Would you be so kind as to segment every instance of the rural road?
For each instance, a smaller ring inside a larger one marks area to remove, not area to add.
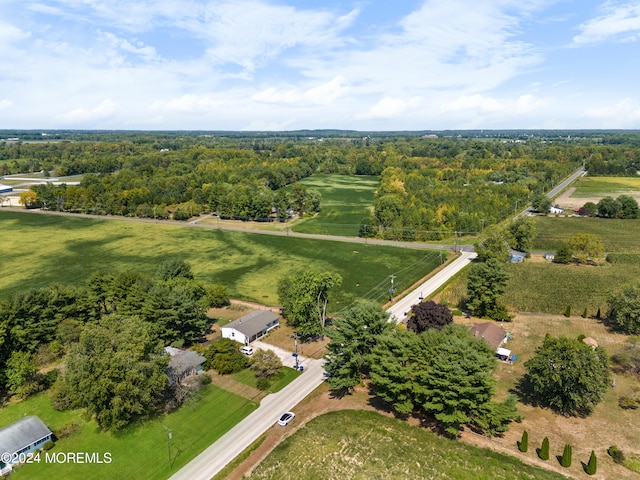
[[[452,277],[472,261],[478,255],[474,252],[468,251],[462,251],[461,256],[449,264],[443,269],[427,280],[393,305],[386,312],[390,314],[390,318],[397,323],[404,320],[411,307],[430,295],[443,285]]]
[[[568,177],[547,193],[545,197],[552,199],[560,193],[572,183],[579,177],[586,174],[586,170],[583,168],[581,168]],[[514,218],[518,218],[522,216],[528,215],[534,211],[528,205],[528,207],[516,215]]]

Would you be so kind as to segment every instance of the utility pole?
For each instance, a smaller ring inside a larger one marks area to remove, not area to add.
[[[389,290],[390,296],[390,300],[393,300],[393,295],[395,291],[394,284],[394,279],[397,277],[393,274],[390,276],[391,280],[391,287]]]

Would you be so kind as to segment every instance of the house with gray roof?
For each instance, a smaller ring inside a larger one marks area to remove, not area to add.
[[[279,316],[271,311],[267,310],[257,310],[246,315],[231,322],[222,328],[222,337],[231,339],[246,345],[263,336],[270,330],[279,326]]]
[[[5,475],[12,471],[12,465],[19,463],[20,458],[24,459],[26,455],[42,448],[44,444],[52,440],[52,432],[38,416],[28,416],[0,429],[0,470],[0,474]]]
[[[179,383],[188,376],[197,374],[203,371],[202,365],[207,361],[205,357],[192,350],[183,350],[171,346],[165,347],[165,351],[170,357],[169,363],[166,372],[169,379],[172,384]]]

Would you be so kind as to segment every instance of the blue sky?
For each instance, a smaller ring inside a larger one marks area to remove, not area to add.
[[[370,130],[593,128],[640,128],[640,0],[627,1],[557,0],[357,0],[353,1],[187,0],[0,0],[0,128],[48,129],[251,130],[280,130],[328,128]]]

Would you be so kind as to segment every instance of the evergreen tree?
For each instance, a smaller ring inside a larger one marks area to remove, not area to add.
[[[594,475],[597,471],[597,459],[594,451],[592,450],[588,463],[586,467],[586,473],[590,475]]]
[[[549,458],[549,441],[547,436],[543,440],[539,453],[539,457],[544,460],[548,460]]]
[[[564,448],[564,449],[561,461],[561,465],[566,468],[570,468],[572,461],[572,446],[568,444],[566,444]]]
[[[521,452],[526,453],[528,450],[528,432],[524,429],[521,440],[518,446],[518,448]]]
[[[503,294],[509,275],[505,268],[504,264],[493,258],[491,258],[485,262],[474,264],[471,268],[468,277],[467,289],[469,298],[468,306],[474,315],[482,317],[486,316],[496,320],[504,320],[509,318],[504,308],[499,302],[499,297]]]

